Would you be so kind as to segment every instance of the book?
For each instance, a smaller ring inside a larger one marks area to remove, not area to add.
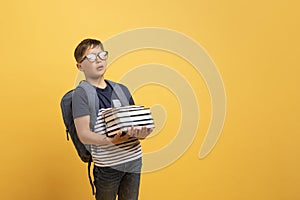
[[[120,131],[123,133],[120,135],[124,135],[128,132],[128,128],[131,128],[129,127],[123,127],[123,128],[116,130],[104,133],[109,137],[112,137],[118,133]],[[152,125],[143,125],[147,128],[153,128],[155,127],[154,124],[150,124]],[[140,129],[141,127],[140,125],[139,127],[135,127],[135,128]]]
[[[106,125],[109,127],[116,125],[121,124],[128,122],[138,122],[146,120],[152,120],[152,116],[150,115],[134,115],[136,116],[132,116],[120,117],[118,116],[110,120],[106,121]]]
[[[109,137],[113,137],[117,132],[122,131],[123,133],[121,134],[126,134],[128,129],[129,128],[133,126],[138,129],[142,127],[153,128],[154,128],[154,124],[153,117],[152,117],[150,109],[143,106],[130,105],[130,106],[117,107],[115,108],[108,109],[102,112],[103,123],[95,125],[95,130],[97,127],[99,131],[104,132]]]
[[[103,116],[105,121],[106,122],[108,123],[109,122],[117,119],[120,120],[123,118],[123,120],[133,118],[131,119],[136,119],[138,117],[144,116],[148,116],[152,117],[151,114],[150,109],[144,109],[142,110],[123,110],[117,113],[112,114],[110,113],[107,115],[105,115]]]

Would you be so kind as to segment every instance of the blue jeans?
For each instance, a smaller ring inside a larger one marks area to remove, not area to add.
[[[94,166],[94,184],[96,188],[96,200],[115,200],[118,194],[118,200],[138,200],[140,181],[140,175],[142,163],[142,159],[140,157],[139,159],[122,164],[116,166],[110,167],[102,167]]]

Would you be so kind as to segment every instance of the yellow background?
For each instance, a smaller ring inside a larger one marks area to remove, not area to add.
[[[166,199],[251,200],[255,199],[286,200],[295,200],[300,199],[299,187],[300,183],[299,131],[300,107],[299,82],[300,23],[299,4],[297,0],[277,1],[239,0],[223,1],[219,0],[169,1],[154,0],[150,1],[58,1],[19,0],[2,2],[0,10],[1,95],[1,136],[0,199],[56,200],[75,199],[93,199],[87,177],[85,164],[81,163],[71,143],[66,141],[59,105],[60,99],[64,93],[73,87],[77,74],[73,53],[74,48],[85,37],[94,37],[103,41],[116,34],[131,29],[154,26],[176,30],[192,38],[204,47],[217,65],[224,82],[227,98],[227,115],[221,138],[211,153],[205,159],[198,159],[198,153],[209,123],[210,112],[209,95],[201,77],[195,73],[190,65],[183,60],[169,53],[152,50],[137,51],[129,54],[116,61],[107,72],[107,78],[117,80],[132,67],[150,62],[163,63],[177,70],[186,77],[194,89],[201,108],[201,117],[198,133],[190,147],[181,158],[168,167],[142,176],[140,200]],[[178,128],[177,122],[180,116],[177,99],[171,93],[163,88],[148,87],[138,89],[134,94],[136,101],[151,106],[154,102],[164,105],[169,117],[162,131],[154,137],[143,141],[144,151],[152,151],[158,149],[169,142]],[[160,91],[151,95],[152,99],[146,98],[149,91]]]

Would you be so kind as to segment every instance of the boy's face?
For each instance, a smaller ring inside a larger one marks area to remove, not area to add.
[[[91,78],[92,79],[97,79],[103,76],[106,70],[106,64],[107,66],[106,59],[101,59],[97,56],[96,55],[96,60],[92,62],[87,59],[86,56],[90,56],[88,55],[91,54],[97,55],[101,52],[103,52],[103,49],[99,46],[97,46],[93,48],[89,48],[85,53],[83,57],[84,58],[82,62],[77,64],[77,66],[80,71],[83,71],[87,79]]]

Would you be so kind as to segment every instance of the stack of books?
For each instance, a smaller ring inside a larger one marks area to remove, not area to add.
[[[111,137],[121,130],[124,134],[127,132],[127,129],[132,127],[133,126],[136,128],[146,127],[149,128],[154,128],[154,122],[149,108],[145,108],[144,106],[131,105],[129,106],[117,107],[109,109],[106,110],[101,113],[103,121],[105,125],[105,132],[108,137]]]

